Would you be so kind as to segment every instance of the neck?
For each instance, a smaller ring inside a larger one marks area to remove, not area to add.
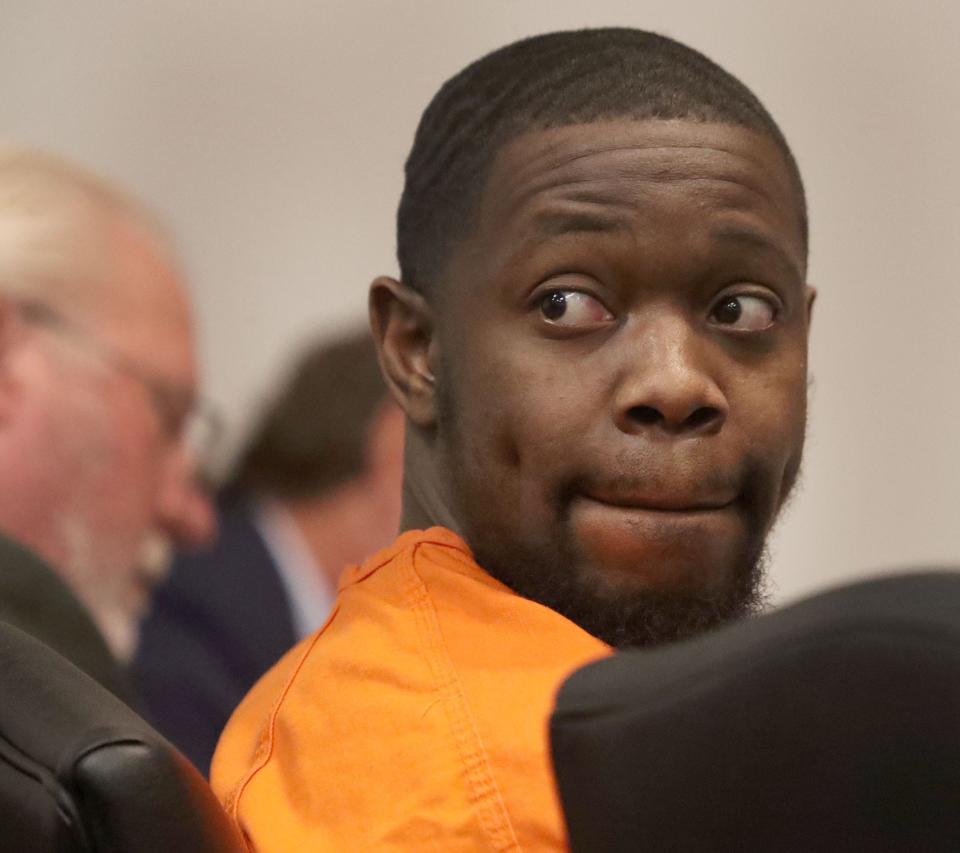
[[[459,526],[439,484],[443,481],[434,448],[430,442],[411,428],[406,435],[402,498],[401,530],[427,529],[433,526],[442,526],[462,536]]]

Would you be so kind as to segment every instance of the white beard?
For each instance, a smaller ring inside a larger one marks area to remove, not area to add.
[[[146,614],[149,606],[149,592],[167,576],[173,552],[168,539],[156,530],[148,532],[136,548],[133,564],[119,555],[110,553],[112,543],[105,538],[95,536],[84,519],[77,514],[68,514],[62,518],[60,527],[67,552],[64,578],[87,609],[117,661],[124,665],[132,659],[138,640],[140,623]]]

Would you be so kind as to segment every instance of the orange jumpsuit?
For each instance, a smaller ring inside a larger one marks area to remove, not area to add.
[[[390,547],[344,575],[333,612],[323,628],[293,649],[256,685],[232,717],[219,743],[212,770],[213,786],[243,830],[252,850],[267,853],[313,851],[557,851],[567,846],[549,758],[547,724],[557,686],[574,668],[610,652],[608,647],[554,611],[519,596],[481,570],[460,538],[445,528],[406,532]]]

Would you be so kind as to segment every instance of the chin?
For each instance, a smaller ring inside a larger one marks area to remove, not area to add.
[[[704,552],[694,553],[665,552],[652,554],[646,551],[641,553],[619,553],[613,557],[600,557],[583,562],[571,570],[582,578],[582,583],[594,586],[600,594],[615,599],[620,596],[646,592],[655,595],[688,594],[713,595],[734,583],[738,568],[726,561],[704,560]]]
[[[571,568],[570,582],[564,588],[551,591],[549,605],[590,633],[614,647],[646,647],[683,640],[761,611],[766,603],[762,560],[757,559],[718,568],[716,563],[703,564],[701,554],[697,560],[678,559],[663,560],[655,566],[640,564],[627,573],[620,566],[594,565]]]
[[[730,529],[720,531],[694,527],[690,529],[658,530],[639,536],[636,530],[606,527],[576,531],[573,550],[580,565],[572,570],[599,587],[626,592],[643,590],[666,593],[683,591],[709,593],[729,585],[740,569],[750,550],[740,529],[727,525]]]

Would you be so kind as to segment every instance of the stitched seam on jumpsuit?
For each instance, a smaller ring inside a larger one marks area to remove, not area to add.
[[[267,725],[263,728],[257,749],[254,755],[253,766],[241,780],[228,798],[227,809],[238,825],[240,799],[254,778],[269,762],[273,755],[276,721],[283,703],[305,663],[325,629],[333,620],[339,609],[337,605],[322,628],[316,632],[288,678],[270,714]],[[252,846],[247,845],[252,851]]]
[[[466,772],[470,794],[481,828],[497,851],[521,851],[510,821],[502,795],[495,779],[461,684],[444,645],[437,615],[423,581],[416,569],[416,553],[422,543],[417,543],[401,564],[405,570],[406,594],[425,646],[427,659],[444,700],[443,704],[459,755]]]

